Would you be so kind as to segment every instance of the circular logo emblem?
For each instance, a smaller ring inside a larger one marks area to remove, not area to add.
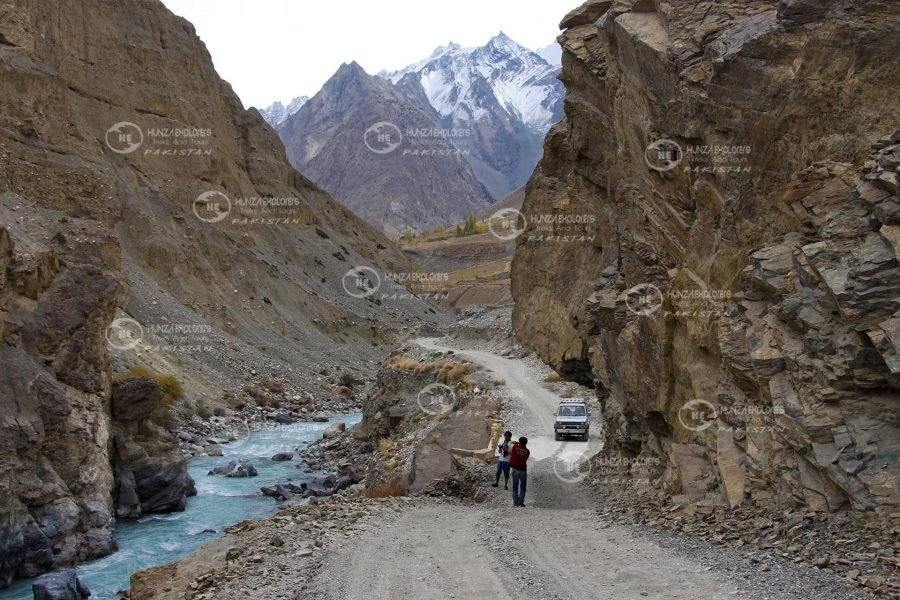
[[[680,163],[683,158],[683,153],[679,144],[673,140],[669,139],[661,139],[651,143],[646,147],[644,156],[646,164],[652,169],[660,172],[664,172],[673,169]]]
[[[712,403],[702,399],[693,399],[684,404],[678,411],[678,419],[682,426],[691,431],[702,431],[710,427],[716,419],[717,412]]]
[[[657,311],[663,305],[663,296],[661,290],[655,285],[648,283],[641,283],[625,291],[625,302],[628,309],[633,313],[640,316],[646,316],[651,315]]]
[[[513,208],[505,208],[494,213],[488,220],[488,226],[491,233],[496,237],[502,240],[512,240],[516,238],[525,231],[527,220],[522,212]]]
[[[364,141],[369,150],[377,154],[388,154],[394,151],[402,144],[403,138],[401,131],[397,126],[389,122],[379,122],[368,128],[364,133]]]
[[[556,477],[565,483],[574,484],[584,480],[591,473],[591,464],[588,455],[584,452],[576,450],[566,450],[553,457],[553,471]]]
[[[133,123],[129,122],[120,122],[115,124],[107,130],[105,137],[106,145],[114,152],[120,154],[128,154],[138,149],[143,144],[143,133],[140,127]]]
[[[231,210],[231,203],[229,198],[225,193],[217,191],[208,191],[199,195],[193,202],[193,211],[196,217],[202,221],[209,223],[216,223],[226,218]]]
[[[252,432],[248,419],[241,419],[229,422],[224,431],[222,436],[229,442],[222,447],[224,454],[229,454],[228,450],[234,450],[246,444],[250,437]],[[211,437],[219,437],[215,435]]]
[[[109,345],[114,348],[119,350],[126,351],[134,348],[140,343],[143,338],[143,329],[139,322],[131,318],[115,318],[106,331],[106,338]]]
[[[381,281],[379,274],[375,269],[365,266],[359,266],[351,269],[342,277],[342,285],[345,292],[352,297],[362,299],[374,295],[380,287]]]
[[[436,383],[425,386],[417,396],[417,401],[420,408],[423,412],[432,415],[443,415],[451,412],[454,408],[456,401],[456,395],[452,388],[444,384]]]

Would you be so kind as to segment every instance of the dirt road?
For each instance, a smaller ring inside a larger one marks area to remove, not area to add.
[[[525,508],[513,508],[510,495],[501,485],[487,502],[476,506],[437,503],[413,508],[385,527],[370,531],[330,555],[307,590],[315,598],[366,600],[477,598],[637,599],[642,598],[753,598],[759,596],[746,594],[725,576],[661,546],[628,528],[599,522],[589,499],[578,486],[578,463],[601,448],[595,432],[589,441],[554,441],[552,434],[553,411],[560,398],[545,389],[523,362],[482,351],[453,349],[457,354],[494,372],[509,388],[523,390],[521,398],[506,402],[518,421],[516,428],[529,436],[532,454]],[[451,350],[431,338],[416,341],[429,350]]]

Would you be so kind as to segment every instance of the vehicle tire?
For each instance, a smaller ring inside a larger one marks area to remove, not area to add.
[[[555,441],[560,441],[561,439],[561,435],[557,432],[555,432]]]
[[[581,437],[582,441],[583,441],[587,442],[589,438],[589,434],[588,433],[584,433]]]

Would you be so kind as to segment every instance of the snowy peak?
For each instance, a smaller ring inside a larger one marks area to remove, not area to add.
[[[489,104],[497,103],[514,121],[519,121],[542,136],[559,117],[563,87],[555,78],[560,68],[549,63],[538,54],[522,46],[501,31],[483,46],[467,50],[454,42],[437,48],[429,58],[394,72],[378,74],[396,84],[405,75],[415,72],[431,105],[441,117],[478,122],[489,117]]]
[[[278,129],[287,119],[298,111],[309,99],[307,96],[299,96],[292,99],[286,106],[279,101],[274,102],[268,107],[259,111],[263,117],[273,128]]]

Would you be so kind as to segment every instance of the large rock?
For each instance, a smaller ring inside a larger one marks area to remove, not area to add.
[[[331,425],[325,429],[322,435],[323,439],[329,439],[335,437],[346,430],[346,424],[342,422],[338,422]]]
[[[32,583],[32,588],[34,600],[85,600],[91,596],[90,590],[80,581],[75,571],[70,569],[64,571],[42,575]]]
[[[208,472],[211,475],[218,475],[235,478],[252,477],[258,475],[257,471],[253,465],[245,460],[230,461],[226,466],[217,467]]]
[[[111,459],[116,477],[114,499],[118,518],[135,519],[146,513],[182,511],[186,508],[187,496],[196,494],[194,482],[187,472],[187,462],[174,435],[149,421],[147,417],[160,406],[164,393],[156,380],[141,378],[114,383],[112,388],[113,440]]]
[[[567,118],[547,135],[544,157],[527,188],[523,210],[530,224],[519,238],[512,268],[513,324],[517,337],[566,378],[595,386],[604,406],[608,450],[627,455],[656,454],[666,469],[661,481],[667,492],[736,506],[742,503],[823,510],[850,508],[895,511],[900,502],[900,433],[897,428],[900,378],[897,344],[900,303],[898,163],[900,140],[894,133],[900,114],[893,90],[900,86],[900,74],[892,67],[898,16],[888,2],[853,3],[848,0],[783,0],[775,4],[707,3],[703,12],[688,2],[589,2],[569,15],[561,37]],[[545,243],[553,235],[569,237],[557,243]]]

